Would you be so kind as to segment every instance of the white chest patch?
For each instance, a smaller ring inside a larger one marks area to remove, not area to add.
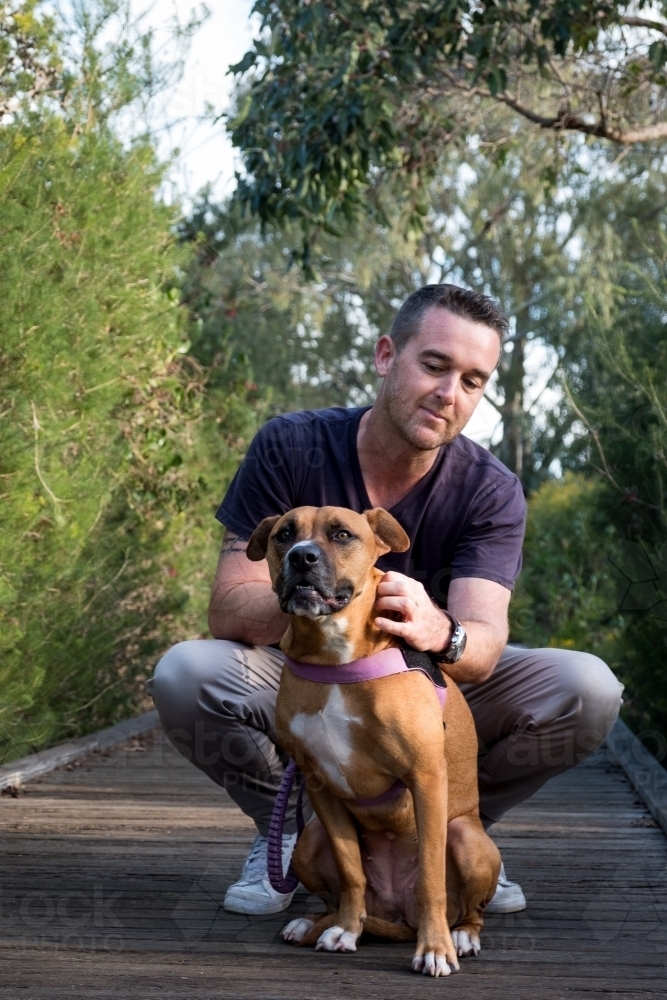
[[[344,770],[349,766],[352,756],[351,727],[353,723],[362,723],[361,719],[349,715],[339,685],[332,685],[323,710],[313,714],[299,713],[290,721],[290,729],[293,735],[302,741],[309,754],[336,787],[344,794],[354,795],[345,777]]]
[[[323,639],[325,651],[336,658],[339,663],[350,663],[353,658],[353,648],[347,637],[347,629],[348,623],[346,617],[335,618],[328,616],[323,616],[317,619]]]

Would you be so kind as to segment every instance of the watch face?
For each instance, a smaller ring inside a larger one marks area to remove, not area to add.
[[[462,657],[466,647],[467,641],[467,634],[463,628],[460,626],[458,630],[457,628],[457,633],[460,632],[459,639],[457,643],[457,653],[455,663]]]
[[[467,641],[467,634],[461,625],[458,625],[453,634],[448,651],[446,659],[448,663],[457,663],[461,658],[465,650]]]

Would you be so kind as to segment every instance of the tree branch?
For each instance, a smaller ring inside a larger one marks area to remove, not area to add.
[[[643,507],[660,512],[660,507],[642,500],[630,491],[620,486],[610,471],[598,434],[575,403],[564,375],[561,372],[561,381],[571,407],[578,418],[585,426],[595,443],[602,465],[602,470],[596,466],[592,467],[606,478],[614,488],[620,494],[627,500],[638,504]]]
[[[508,91],[494,94],[487,88],[473,87],[456,76],[452,71],[445,69],[443,74],[453,86],[471,96],[478,96],[504,104],[520,115],[543,129],[557,132],[574,131],[604,139],[627,146],[658,139],[667,138],[667,122],[660,122],[653,125],[639,127],[625,131],[609,124],[605,119],[588,123],[578,114],[565,110],[555,116],[544,116],[534,111],[519,100],[515,95]]]
[[[548,470],[552,462],[556,457],[562,446],[564,437],[570,429],[575,419],[575,414],[569,414],[567,418],[555,428],[549,447],[545,448],[542,460],[536,472],[540,472],[544,469]]]
[[[575,131],[601,138],[623,145],[630,145],[656,139],[667,138],[667,121],[624,131],[610,125],[604,120],[593,122],[587,122],[578,115],[567,111],[552,117],[546,117],[538,114],[523,104],[508,91],[494,95],[489,91],[487,96],[503,103],[522,116],[536,124],[541,128],[554,131]]]
[[[441,284],[446,275],[450,273],[458,266],[470,249],[477,245],[486,235],[493,226],[507,211],[518,195],[514,194],[499,205],[486,219],[479,232],[470,238],[456,255],[452,263],[447,266],[443,264],[440,269],[440,280]]]
[[[642,27],[660,32],[667,35],[667,24],[640,17],[630,16],[622,16],[620,19],[620,23],[634,27]]]
[[[556,366],[540,391],[527,409],[527,412],[530,414],[539,401],[543,394],[551,385],[560,368],[561,364],[560,359]]]
[[[22,100],[32,100],[42,95],[50,93],[55,97],[58,92],[52,88],[55,77],[55,73],[48,73],[39,69],[35,76],[35,81],[32,87],[25,91],[0,99],[0,118],[1,118],[16,111],[20,105]]]
[[[503,416],[503,409],[502,405],[493,400],[487,393],[484,397],[500,415]]]

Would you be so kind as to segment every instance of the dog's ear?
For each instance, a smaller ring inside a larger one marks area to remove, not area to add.
[[[253,533],[248,543],[246,554],[251,561],[259,561],[265,558],[267,553],[269,536],[276,522],[280,519],[282,515],[275,515],[262,520]]]
[[[383,508],[378,507],[363,513],[377,539],[386,550],[394,552],[405,552],[410,546],[410,540],[407,534],[396,519]]]

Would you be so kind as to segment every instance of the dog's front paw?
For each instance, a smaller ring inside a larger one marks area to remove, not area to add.
[[[298,944],[313,927],[315,922],[307,918],[297,918],[290,921],[281,931],[281,935],[284,941],[291,943]]]
[[[452,971],[458,971],[459,967],[458,962],[455,965],[449,962],[444,952],[436,951],[428,951],[423,954],[415,954],[412,963],[412,971],[419,972],[434,977],[449,976]]]
[[[334,925],[323,932],[316,943],[315,950],[323,950],[331,952],[337,951],[344,952],[353,952],[357,950],[356,945],[358,935],[354,934],[353,932],[345,931],[342,927]]]
[[[452,940],[458,956],[465,957],[479,954],[481,947],[479,935],[473,929],[467,930],[462,928],[452,931]]]

